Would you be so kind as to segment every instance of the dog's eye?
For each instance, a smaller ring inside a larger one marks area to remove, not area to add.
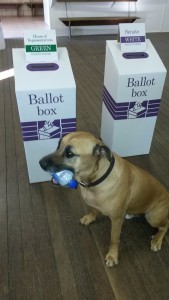
[[[71,147],[67,147],[66,149],[65,147],[65,155],[67,158],[71,158],[75,156],[76,155],[72,152]]]

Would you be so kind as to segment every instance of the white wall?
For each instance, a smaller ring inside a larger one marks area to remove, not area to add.
[[[161,29],[161,31],[165,32],[169,32],[169,0],[167,1],[166,2],[166,3],[164,7],[163,16],[162,24]]]
[[[58,0],[43,0],[49,3],[45,7],[48,11],[48,24],[51,29],[55,29],[57,36],[63,36],[68,35],[68,29],[59,19],[60,17],[73,16],[71,17],[96,16],[124,16],[128,14],[128,8],[130,8],[130,14],[135,16],[140,17],[139,22],[145,22],[146,28],[146,32],[154,32],[169,31],[169,23],[168,19],[169,11],[169,0],[139,0],[135,3],[115,2],[78,2],[80,3],[72,2],[65,3],[55,2]],[[117,33],[117,26],[83,26],[72,28],[72,34],[76,35],[95,34],[102,34]]]
[[[49,0],[43,0],[44,14],[44,19],[47,25],[50,27],[50,5]]]

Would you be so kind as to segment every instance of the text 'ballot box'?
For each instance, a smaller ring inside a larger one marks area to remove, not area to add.
[[[146,53],[122,53],[120,50],[120,44],[115,41],[107,41],[106,50],[104,84],[101,128],[101,137],[104,143],[113,151],[122,156],[129,156],[145,154],[149,153],[158,112],[166,75],[166,70],[161,60],[149,39],[147,42],[147,49]]]
[[[41,182],[50,180],[51,176],[42,170],[39,164],[39,160],[44,156],[54,151],[57,147],[58,142],[61,137],[68,133],[76,130],[76,86],[67,50],[66,48],[58,48],[58,53],[59,59],[57,62],[55,70],[48,70],[48,64],[41,65],[37,64],[37,68],[44,68],[35,71],[36,64],[30,65],[29,71],[26,61],[24,49],[13,49],[14,74],[15,78],[15,89],[19,113],[22,133],[27,163],[30,182]]]

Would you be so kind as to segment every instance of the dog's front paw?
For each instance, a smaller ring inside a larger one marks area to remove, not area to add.
[[[155,252],[162,250],[161,249],[162,244],[162,240],[160,239],[156,236],[152,236],[151,245],[151,250]]]
[[[86,215],[80,219],[80,223],[87,226],[88,225],[95,221],[96,220],[96,216],[91,213],[87,215]]]
[[[106,263],[107,268],[108,267],[112,267],[118,264],[118,256],[115,254],[108,252],[105,259]]]

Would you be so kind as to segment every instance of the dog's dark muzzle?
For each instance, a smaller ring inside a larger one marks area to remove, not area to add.
[[[43,157],[39,162],[40,165],[43,170],[47,172],[54,171],[58,171],[55,169],[57,169],[54,165],[54,164],[51,158],[49,157]]]
[[[50,156],[46,156],[42,158],[39,162],[40,165],[43,170],[50,173],[54,173],[59,172],[63,170],[69,170],[73,172],[75,171],[73,169],[69,167],[64,165],[64,164],[59,163],[56,161],[56,157],[54,160],[53,155],[48,155]]]
[[[61,164],[58,160],[57,162],[57,158],[53,153],[43,157],[39,162],[40,165],[43,170],[50,173],[53,172],[57,172],[61,170],[62,168]]]
[[[48,161],[44,158],[42,158],[39,162],[39,163],[41,167],[44,171],[47,171],[48,167]]]

